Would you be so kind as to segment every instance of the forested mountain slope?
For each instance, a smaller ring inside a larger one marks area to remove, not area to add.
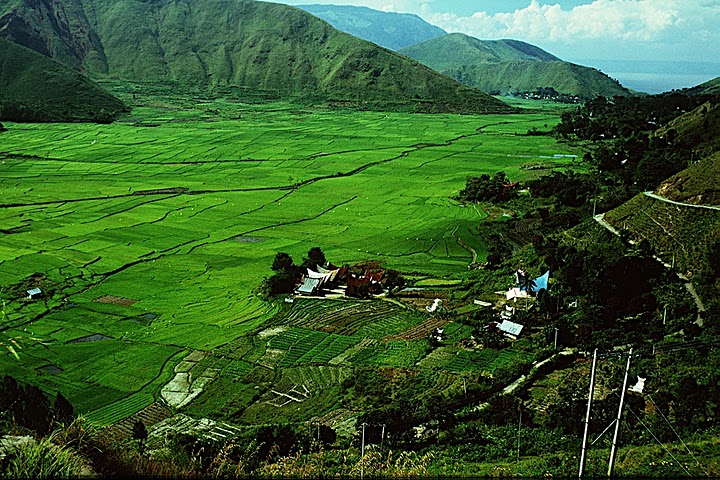
[[[714,95],[720,95],[720,77],[710,80],[692,88],[686,89],[687,93],[691,95],[703,95],[707,94]]]

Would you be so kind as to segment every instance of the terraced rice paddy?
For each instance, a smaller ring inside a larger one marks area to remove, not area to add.
[[[473,228],[484,213],[451,200],[469,176],[505,170],[513,180],[538,172],[525,166],[573,161],[569,158],[546,160],[556,154],[575,153],[549,137],[516,135],[558,120],[547,113],[500,116],[413,115],[360,112],[312,112],[286,105],[248,105],[219,101],[181,107],[168,100],[161,107],[137,106],[129,117],[111,125],[69,124],[9,124],[0,141],[0,288],[5,305],[0,334],[22,341],[21,360],[0,355],[0,370],[67,396],[77,410],[104,425],[148,407],[175,374],[173,370],[190,351],[208,351],[219,364],[218,386],[231,377],[240,382],[234,391],[238,405],[251,403],[253,385],[273,371],[259,361],[264,358],[276,368],[356,362],[408,366],[422,358],[425,346],[416,337],[381,339],[409,331],[426,320],[391,304],[299,302],[284,320],[287,332],[269,340],[247,335],[280,312],[280,303],[264,301],[255,294],[277,251],[287,251],[298,263],[310,248],[318,245],[335,264],[376,258],[391,268],[434,276],[464,271],[472,259],[458,239],[484,257],[485,248]],[[26,300],[25,289],[41,287],[44,299]],[[203,394],[196,401],[220,405]],[[275,358],[267,355],[268,347],[280,351]],[[85,337],[100,340],[72,343]]]

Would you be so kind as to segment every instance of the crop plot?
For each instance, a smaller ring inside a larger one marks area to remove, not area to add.
[[[101,303],[107,303],[120,305],[125,306],[130,306],[138,302],[138,300],[136,300],[120,297],[109,295],[105,295],[93,300]]]
[[[202,366],[200,362],[205,358],[206,353],[197,351],[194,351],[184,358],[175,368],[175,375],[173,379],[161,389],[161,395],[164,401],[173,408],[180,408],[188,404],[196,397],[201,394],[203,390],[219,373],[221,369]]]
[[[414,326],[398,334],[390,335],[383,338],[383,341],[387,342],[400,340],[404,340],[406,341],[427,339],[432,332],[436,329],[445,326],[448,322],[448,320],[435,317],[432,317],[424,322]]]
[[[307,299],[297,299],[289,313],[282,321],[290,325],[300,326],[340,335],[379,338],[404,330],[423,320],[422,316],[403,308],[394,303],[383,301],[364,301],[344,300],[322,301]]]
[[[425,341],[421,342],[392,341],[375,346],[375,348],[367,348],[361,351],[356,355],[349,359],[350,363],[359,364],[400,367],[405,368],[414,367],[427,352],[429,344]]]
[[[515,361],[530,362],[535,359],[534,355],[525,352],[506,350],[497,350],[486,348],[484,349],[471,351],[463,350],[459,351],[445,367],[447,369],[454,372],[473,371],[485,371],[492,372],[498,368],[511,363]]]

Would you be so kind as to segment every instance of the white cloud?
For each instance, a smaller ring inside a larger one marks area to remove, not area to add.
[[[566,9],[557,4],[549,4],[552,0],[532,0],[530,5],[512,12],[491,14],[480,11],[470,16],[460,16],[450,12],[433,11],[426,3],[421,9],[421,16],[431,23],[439,26],[449,32],[461,32],[483,39],[513,38],[530,42],[542,47],[550,48],[553,53],[574,56],[585,56],[578,51],[589,47],[607,57],[635,59],[648,58],[675,60],[715,61],[720,55],[720,0],[600,0]]]
[[[457,10],[460,0],[277,0],[285,3],[298,4],[316,3],[366,6],[379,10],[418,14],[427,21],[450,32],[462,32],[481,39],[513,38],[535,44],[563,58],[593,57],[600,58],[688,60],[717,62],[720,55],[720,0],[593,0],[570,8],[565,0],[532,0],[529,6],[509,12],[490,14],[480,11],[472,15],[458,15]],[[481,6],[484,2],[473,0],[474,5]],[[467,12],[467,4],[463,3],[463,8]]]
[[[520,38],[528,40],[569,41],[576,39],[604,39],[608,38],[641,41],[651,41],[661,37],[675,26],[684,22],[682,16],[689,13],[701,19],[703,7],[699,6],[694,8],[688,5],[692,1],[686,0],[597,0],[589,4],[577,6],[569,10],[563,10],[559,4],[549,5],[541,4],[534,0],[528,7],[509,13],[498,13],[492,16],[480,11],[469,17],[462,17],[449,13],[434,13],[425,7],[423,14],[427,20],[451,31],[461,31],[480,38]]]

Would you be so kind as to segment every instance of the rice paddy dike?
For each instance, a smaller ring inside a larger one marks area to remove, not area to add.
[[[527,179],[547,168],[568,166],[577,150],[548,136],[524,135],[532,129],[548,130],[560,119],[556,111],[536,109],[517,114],[495,115],[400,114],[331,109],[311,110],[287,103],[255,103],[153,91],[150,85],[134,85],[116,93],[134,108],[114,124],[6,124],[8,131],[0,134],[0,290],[4,303],[0,335],[17,343],[19,357],[0,355],[0,371],[52,392],[61,391],[81,414],[99,425],[109,425],[142,411],[162,411],[156,422],[170,413],[159,405],[174,397],[174,410],[249,424],[266,422],[268,417],[296,422],[338,411],[338,387],[356,366],[441,371],[436,377],[440,389],[464,389],[463,374],[489,372],[514,359],[510,352],[463,352],[449,345],[428,355],[426,331],[440,324],[428,314],[382,300],[372,302],[301,300],[291,306],[258,297],[257,290],[278,251],[288,252],[298,263],[312,246],[320,246],[334,264],[377,260],[387,267],[452,284],[474,259],[483,261],[487,250],[475,229],[487,213],[450,199],[463,188],[467,177],[504,170],[513,181]],[[445,329],[450,338],[468,336],[467,327],[449,323]],[[45,297],[27,300],[26,289],[40,287]],[[531,353],[518,352],[523,362],[534,360]]]

